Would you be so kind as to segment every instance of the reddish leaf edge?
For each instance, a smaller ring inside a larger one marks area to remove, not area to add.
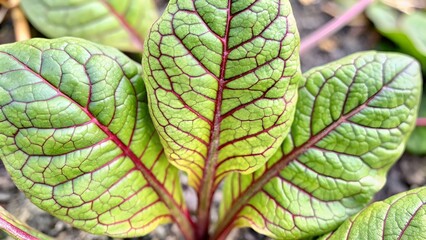
[[[392,79],[382,86],[381,89],[371,96],[362,104],[343,115],[333,123],[319,132],[303,144],[295,148],[290,152],[282,157],[275,163],[265,170],[262,176],[257,179],[242,192],[241,192],[237,198],[233,200],[230,209],[216,227],[210,239],[217,240],[225,240],[226,238],[233,229],[238,226],[234,223],[238,218],[238,214],[240,213],[251,198],[256,194],[273,178],[279,175],[282,170],[288,166],[288,164],[295,160],[299,156],[305,152],[343,123],[348,122],[349,119],[364,109],[380,92],[390,84],[401,74],[415,63],[415,61],[413,61],[405,66],[402,70],[395,74]]]

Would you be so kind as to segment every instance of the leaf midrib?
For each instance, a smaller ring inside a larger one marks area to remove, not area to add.
[[[223,93],[225,87],[226,81],[225,82],[226,67],[230,51],[228,49],[228,41],[230,29],[230,23],[233,16],[231,13],[232,0],[228,0],[227,16],[227,20],[224,37],[219,38],[222,43],[223,51],[222,61],[220,71],[220,75],[218,79],[218,88],[214,114],[214,118],[212,122],[213,128],[211,132],[204,166],[203,173],[200,184],[201,188],[198,195],[199,197],[198,217],[201,222],[202,228],[207,227],[209,220],[211,201],[214,192],[217,187],[216,180],[216,175],[218,156],[219,152],[220,130],[221,123],[223,118],[221,113]],[[193,2],[195,10],[195,3]]]

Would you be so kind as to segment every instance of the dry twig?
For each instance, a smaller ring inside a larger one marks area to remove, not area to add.
[[[0,13],[0,22],[2,21],[8,11],[10,10],[14,28],[15,34],[15,40],[17,41],[21,41],[26,40],[31,38],[30,29],[28,22],[25,16],[19,6],[19,0],[0,0],[0,4],[2,7]]]

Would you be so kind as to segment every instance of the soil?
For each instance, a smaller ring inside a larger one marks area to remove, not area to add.
[[[58,239],[71,239],[105,240],[112,238],[100,236],[94,236],[80,231],[63,222],[57,220],[46,213],[40,210],[27,200],[12,183],[9,176],[0,161],[0,206],[5,208],[21,220],[43,232]],[[358,51],[375,49],[381,40],[379,35],[365,18],[361,17],[328,39],[321,42],[318,47],[301,56],[302,67],[303,71],[329,62]],[[426,184],[426,159],[405,153],[389,172],[387,184],[376,196],[376,200],[384,199],[396,193],[408,190]],[[340,12],[332,2],[324,0],[291,0],[299,28],[300,34],[302,39],[320,27]],[[152,240],[170,240],[179,239],[179,231],[175,225],[167,225],[158,227],[152,234],[137,239]],[[14,41],[12,22],[9,15],[0,23],[0,44]],[[248,229],[243,229],[232,232],[229,239],[239,239],[253,240],[268,239]],[[193,190],[184,185],[185,193],[188,199],[188,206],[195,206],[196,202]],[[164,9],[168,0],[156,0],[160,9]],[[216,209],[221,200],[221,193],[214,195]],[[0,239],[7,239],[5,235],[0,233]],[[217,220],[217,215],[212,217]],[[213,212],[218,211],[214,208]]]

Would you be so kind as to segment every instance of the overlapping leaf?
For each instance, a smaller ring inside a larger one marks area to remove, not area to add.
[[[52,38],[70,36],[84,38],[95,42],[113,46],[122,50],[141,52],[143,47],[144,38],[153,22],[157,19],[157,10],[153,0],[21,0],[21,5],[32,24],[40,31],[47,36]]]
[[[0,133],[0,156],[15,183],[33,203],[57,217],[89,232],[114,236],[134,236],[146,234],[160,224],[168,221],[172,218],[179,222],[186,214],[178,179],[177,169],[170,165],[164,155],[161,145],[150,120],[146,100],[146,94],[141,75],[141,67],[116,50],[77,39],[67,38],[55,40],[35,39],[20,43],[0,46]]]
[[[0,205],[0,231],[4,231],[17,239],[36,240],[40,239],[43,240],[47,240],[52,239],[47,236],[43,234],[23,223],[17,219],[3,208]]]
[[[144,59],[144,71],[150,105],[150,112],[160,136],[169,160],[190,175],[190,183],[197,188],[201,185],[216,183],[227,173],[234,171],[249,173],[259,168],[279,147],[290,127],[297,98],[297,85],[300,77],[298,50],[299,40],[289,1],[285,0],[232,1],[228,0],[211,1],[207,0],[172,0],[161,19],[154,25],[148,39]]]
[[[262,233],[275,238],[298,239],[327,233],[341,224],[344,220],[364,207],[384,184],[387,170],[402,153],[407,139],[414,126],[421,89],[421,77],[418,63],[406,56],[369,52],[353,55],[331,64],[314,69],[305,74],[306,79],[299,90],[299,99],[294,124],[280,151],[269,160],[266,166],[250,175],[234,175],[226,181],[224,192],[224,200],[216,236],[223,234],[236,226],[249,226]]]
[[[403,240],[426,239],[426,187],[416,189],[395,195],[381,202],[375,203],[356,215],[349,219],[334,232],[320,239],[335,240],[356,240],[360,239],[379,240],[391,240],[398,239]]]

